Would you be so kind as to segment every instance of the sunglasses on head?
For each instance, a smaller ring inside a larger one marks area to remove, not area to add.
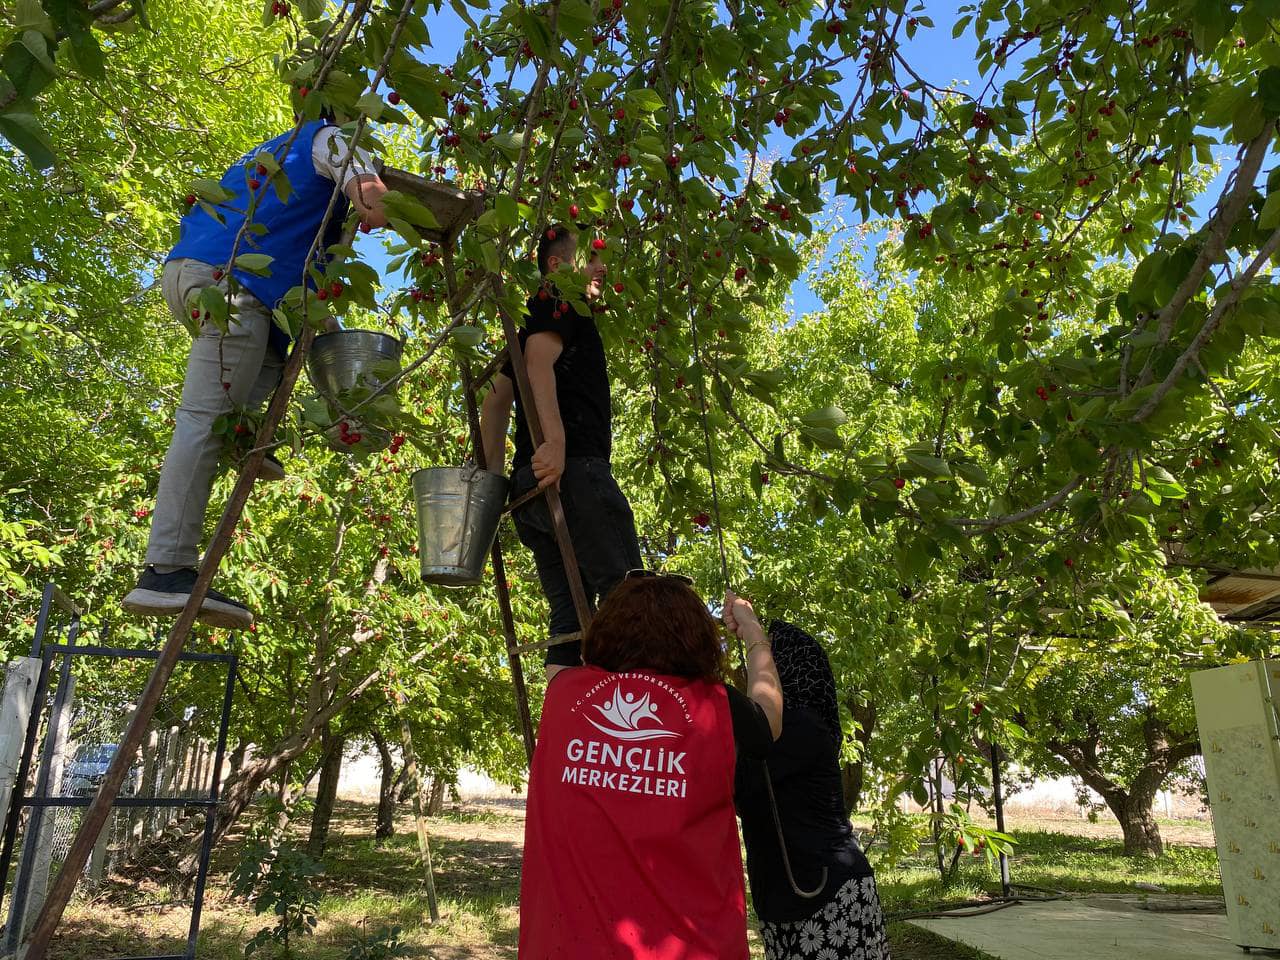
[[[661,572],[640,568],[627,571],[624,579],[666,578],[678,581],[688,586],[692,586],[694,582],[692,578],[681,574]]]

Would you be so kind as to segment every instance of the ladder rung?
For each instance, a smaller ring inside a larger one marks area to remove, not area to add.
[[[539,641],[506,648],[509,655],[517,656],[540,651],[557,644],[581,640],[582,635],[581,630],[573,633],[557,635]]]
[[[546,488],[536,487],[523,495],[507,504],[504,508],[504,512],[510,513],[524,506],[528,503],[544,493]]]

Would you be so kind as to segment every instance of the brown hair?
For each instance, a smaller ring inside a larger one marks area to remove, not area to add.
[[[715,680],[721,678],[724,653],[716,624],[703,602],[691,587],[673,578],[653,577],[623,580],[610,594],[600,607],[585,636],[584,662],[614,672],[640,670],[695,679]]]

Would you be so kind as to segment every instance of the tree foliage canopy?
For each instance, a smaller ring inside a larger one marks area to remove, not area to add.
[[[933,23],[922,4],[556,0],[544,3],[393,0],[191,3],[18,1],[0,14],[0,205],[0,417],[19,452],[0,467],[0,573],[10,648],[29,635],[35,583],[52,573],[107,620],[137,564],[185,344],[152,288],[186,195],[209,201],[207,184],[248,147],[328,106],[390,163],[484,192],[485,211],[461,239],[457,270],[468,281],[501,274],[505,293],[475,297],[467,315],[448,317],[442,261],[420,210],[400,204],[385,255],[361,244],[333,268],[351,293],[284,318],[293,327],[336,312],[405,336],[409,360],[452,322],[455,348],[474,359],[493,355],[499,307],[518,315],[538,273],[526,251],[548,222],[580,222],[610,271],[598,318],[611,352],[619,468],[652,559],[695,572],[707,594],[720,589],[714,519],[727,537],[733,582],[827,637],[844,687],[883,706],[880,765],[910,786],[940,745],[953,757],[978,738],[1048,742],[1062,726],[1047,701],[1087,691],[1113,720],[1139,699],[1164,712],[1180,670],[1265,650],[1266,642],[1189,613],[1195,565],[1276,566],[1280,300],[1272,271],[1280,241],[1280,177],[1273,154],[1280,107],[1280,7],[1272,0],[965,4],[954,23]],[[263,609],[262,627],[242,642],[254,710],[240,712],[244,739],[280,742],[332,703],[358,727],[381,722],[368,704],[406,696],[416,724],[440,734],[440,765],[471,756],[509,777],[518,770],[495,601],[484,591],[456,594],[416,586],[406,479],[412,469],[465,456],[466,423],[456,366],[442,351],[401,384],[405,452],[352,461],[307,436],[283,486],[255,493],[223,579]],[[955,86],[910,57],[912,36],[933,29],[976,43],[978,83]],[[528,559],[513,551],[521,639],[538,639],[541,607]],[[785,293],[807,269],[824,309],[793,317]],[[443,16],[466,24],[455,50],[430,42]],[[719,480],[713,500],[706,428]],[[589,309],[566,278],[571,309]]]

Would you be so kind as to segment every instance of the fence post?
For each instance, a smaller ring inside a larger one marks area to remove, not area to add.
[[[171,725],[165,735],[164,757],[162,763],[159,791],[159,795],[168,797],[176,795],[176,778],[175,773],[177,764],[180,729],[177,725]],[[161,834],[171,821],[174,807],[166,807],[154,810],[153,834]]]
[[[137,796],[154,797],[159,733],[153,729],[148,732],[147,738],[143,747],[143,766],[137,790]],[[145,824],[149,811],[145,808],[134,808],[130,815],[129,830],[125,845],[125,862],[131,862],[137,857],[143,841]]]
[[[27,657],[14,660],[5,666],[3,694],[0,700],[0,812],[8,812],[32,705],[32,699],[40,668],[40,659]]]
[[[15,930],[18,938],[22,937],[43,906],[48,887],[56,827],[59,816],[65,810],[34,808],[32,813],[24,843],[34,844],[34,853],[21,916],[15,916],[13,908],[20,904],[17,896],[10,900],[10,913],[6,930],[6,941],[10,937],[9,930]],[[48,753],[49,765],[46,796],[57,796],[61,793],[64,768],[75,690],[75,678],[68,673],[64,676],[65,692],[59,689],[60,712],[49,720],[54,729],[54,738]]]

